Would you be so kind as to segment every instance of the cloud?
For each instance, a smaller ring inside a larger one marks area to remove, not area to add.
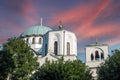
[[[97,25],[92,25],[88,27],[82,28],[81,27],[77,29],[78,30],[73,32],[76,32],[77,35],[82,37],[79,38],[79,40],[83,40],[93,37],[97,37],[95,38],[100,37],[104,36],[102,37],[107,36],[105,37],[110,36],[111,36],[112,39],[113,36],[117,36],[119,32],[119,26],[120,24],[118,23],[119,24],[115,23],[105,23],[107,24]]]
[[[31,24],[31,25],[36,23],[36,20],[33,18],[36,17],[37,11],[35,7],[33,6],[31,2],[26,2],[21,5],[21,9],[22,9],[18,14],[22,16],[20,17],[23,17],[27,22],[27,23]]]
[[[59,23],[57,22],[60,20],[64,21],[63,22],[63,24],[68,24],[68,25],[72,23],[76,23],[78,24],[73,24],[72,27],[74,27],[73,30],[77,35],[79,43],[80,42],[84,40],[88,40],[92,37],[96,38],[100,37],[98,38],[111,37],[105,40],[107,40],[106,42],[110,41],[108,39],[112,40],[114,42],[112,43],[119,42],[118,40],[119,38],[117,37],[119,32],[118,28],[120,24],[115,22],[110,22],[98,24],[94,24],[94,22],[98,19],[100,19],[100,17],[105,16],[105,15],[101,14],[107,11],[108,12],[109,11],[105,9],[109,9],[110,5],[111,5],[111,0],[101,0],[99,4],[95,5],[94,4],[96,3],[85,4],[81,6],[81,5],[75,7],[71,9],[64,12],[59,13],[56,15],[52,17],[54,17],[52,21],[50,23],[54,25]],[[114,9],[110,9],[111,10],[113,11],[108,13],[106,15],[106,16],[114,13]],[[115,41],[114,39],[115,37]]]
[[[91,8],[93,7],[92,4],[87,4],[87,6],[83,5],[81,6],[77,6],[68,10],[64,12],[60,12],[53,16],[53,20],[49,22],[49,23],[53,25],[58,24],[59,20],[61,20],[64,24],[68,24],[72,22],[80,21],[86,17],[86,14],[87,16],[90,11],[90,9],[88,9],[88,7]]]
[[[5,29],[9,29],[8,33],[9,32],[13,32],[12,33],[18,34],[25,30],[25,26],[27,25],[26,29],[28,26],[29,25],[34,25],[37,21],[38,23],[37,18],[42,15],[44,16],[44,15],[48,17],[48,14],[51,19],[45,20],[47,21],[49,26],[54,26],[60,22],[58,21],[62,21],[63,22],[63,26],[64,25],[70,26],[68,27],[73,29],[71,30],[76,33],[78,38],[78,42],[86,41],[90,40],[91,37],[97,37],[101,38],[101,39],[106,37],[107,38],[105,42],[110,42],[111,45],[118,43],[119,43],[119,33],[120,35],[119,28],[120,24],[117,22],[113,22],[106,19],[106,17],[110,17],[113,15],[117,14],[117,13],[119,6],[120,8],[119,3],[117,5],[112,3],[112,0],[101,0],[97,1],[95,0],[94,2],[92,1],[89,3],[86,2],[86,1],[82,4],[77,5],[73,7],[73,6],[67,9],[69,10],[56,10],[59,9],[54,6],[50,5],[46,7],[45,3],[43,6],[40,2],[40,6],[38,2],[37,6],[35,6],[35,3],[31,1],[25,1],[19,2],[15,0],[14,0],[15,2],[10,4],[10,6],[6,7],[9,9],[6,10],[9,11],[5,13],[8,13],[10,10],[10,16],[12,12],[13,13],[18,15],[18,18],[16,19],[19,19],[21,23],[21,25],[14,22],[13,17],[14,18],[17,16],[13,16],[11,19],[12,15],[10,18],[11,20],[6,21],[5,23],[3,22],[2,24],[6,24],[7,23],[6,27],[3,28]],[[5,37],[1,36],[4,38],[2,39],[0,39],[1,42],[4,42],[4,39],[8,36],[4,35]],[[103,20],[103,23],[100,23],[99,21],[102,20]],[[97,21],[98,19],[98,22],[98,23],[94,23]],[[2,25],[0,24],[2,27],[2,29],[4,25]],[[8,25],[10,26],[12,27],[8,27]],[[10,8],[8,8],[8,7],[12,7]],[[13,36],[12,34],[11,36]],[[108,40],[109,39],[111,40]]]

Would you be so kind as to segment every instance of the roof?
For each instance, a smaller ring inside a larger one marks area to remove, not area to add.
[[[92,46],[108,46],[108,44],[89,44],[91,45],[87,45],[87,47]]]
[[[48,27],[44,26],[33,26],[29,28],[23,32],[22,33],[20,36],[23,37],[23,36],[34,35],[43,35],[49,31],[53,30],[52,29]]]

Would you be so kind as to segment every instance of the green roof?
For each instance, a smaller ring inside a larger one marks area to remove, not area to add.
[[[20,36],[35,35],[43,35],[49,31],[53,30],[52,29],[48,27],[44,26],[33,26],[29,28],[23,32],[22,33]]]

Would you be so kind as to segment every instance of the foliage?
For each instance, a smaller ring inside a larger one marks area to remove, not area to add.
[[[113,53],[113,55],[109,57],[109,59],[105,61],[105,63],[101,65],[102,66],[98,68],[98,79],[101,80],[119,80],[120,78],[120,50],[114,50]]]
[[[8,43],[4,44],[3,53],[4,51],[3,55],[2,60],[3,58],[3,61],[1,65],[2,66],[6,67],[7,70],[7,68],[10,69],[6,71],[5,69],[5,73],[7,72],[8,74],[7,75],[11,74],[9,75],[11,75],[11,79],[14,80],[28,80],[30,75],[32,74],[32,72],[38,68],[38,63],[36,62],[37,58],[35,58],[33,53],[26,43],[22,39],[18,38],[12,38],[8,40]],[[9,61],[11,62],[7,62],[4,64],[5,61]],[[4,57],[5,54],[5,59]],[[3,70],[2,72],[4,72]]]
[[[0,80],[5,80],[9,72],[11,72],[11,69],[12,71],[14,67],[13,63],[14,65],[12,58],[11,59],[11,54],[8,53],[4,51],[0,51]]]
[[[30,80],[91,80],[92,77],[91,76],[90,72],[86,66],[80,61],[79,60],[69,61],[64,62],[64,61],[65,60],[61,59],[57,61],[51,61],[53,62],[47,61],[46,62],[46,63],[40,67],[38,71],[34,74],[32,79]]]

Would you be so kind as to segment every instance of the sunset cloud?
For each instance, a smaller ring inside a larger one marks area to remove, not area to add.
[[[22,12],[21,10],[20,14],[27,22],[31,24],[35,24],[37,22],[34,20],[34,16],[36,16],[36,10],[31,3],[27,2],[26,2],[21,5],[22,7]]]
[[[94,24],[94,21],[95,23],[96,19],[100,19],[103,16],[104,17],[106,16],[104,15],[109,16],[112,14],[114,14],[114,9],[110,9],[112,12],[109,14],[107,9],[111,3],[111,0],[105,0],[101,1],[98,5],[94,5],[94,7],[92,3],[90,4],[82,5],[82,6],[80,5],[70,9],[71,10],[68,10],[64,12],[59,13],[56,15],[52,17],[54,17],[52,21],[49,22],[53,24],[55,24],[53,25],[58,24],[58,20],[62,20],[64,25],[65,24],[77,23],[77,26],[76,24],[69,27],[74,27],[73,30],[76,34],[78,38],[78,42],[80,42],[84,40],[88,41],[92,38],[99,38],[104,39],[105,35],[107,37],[105,38],[110,37],[107,39],[106,39],[105,43],[107,43],[111,45],[115,45],[114,44],[119,42],[118,39],[119,39],[118,35],[119,31],[120,27],[119,29],[120,24],[115,22],[110,22],[98,24]],[[107,14],[103,15],[102,15],[100,14],[106,13],[107,10]],[[113,7],[115,8],[119,7],[117,6]],[[112,39],[112,42],[109,43],[109,41],[111,41]]]
[[[120,43],[120,35],[119,37],[120,31],[120,16],[119,18],[120,10],[120,0],[80,0],[62,1],[58,1],[36,0],[37,1],[29,0],[19,0],[21,1],[15,0],[1,0],[0,11],[0,43],[5,43],[8,37],[12,37],[15,35],[19,36],[23,31],[30,27],[34,25],[39,24],[40,21],[38,21],[42,16],[44,21],[43,23],[45,23],[45,26],[49,26],[54,27],[59,24],[59,21],[62,21],[62,23],[65,28],[65,29],[70,30],[76,34],[77,35],[79,47],[84,46],[87,41],[88,43],[87,44],[91,42],[91,38],[93,38],[92,40],[96,38],[98,38],[102,41],[111,45],[116,45],[114,44]]]

